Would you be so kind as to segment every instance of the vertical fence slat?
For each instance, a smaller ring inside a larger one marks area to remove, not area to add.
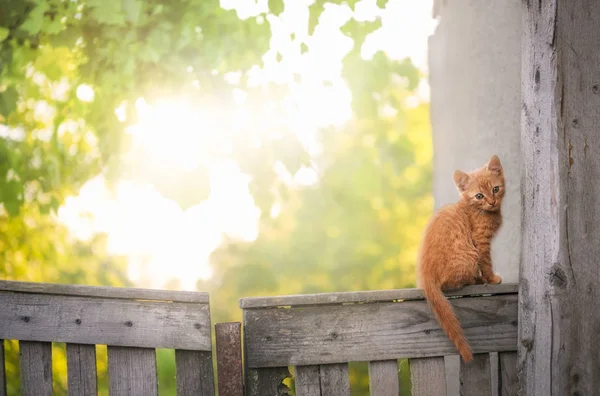
[[[145,348],[124,347],[108,346],[108,367],[110,396],[131,396],[138,395],[157,396],[158,390],[156,355],[155,349]]]
[[[48,342],[36,342],[22,341],[19,343],[20,355],[20,370],[21,392],[23,396],[52,396],[52,344]]]
[[[321,388],[321,396],[350,396],[350,388],[348,370],[348,364],[344,363],[345,364],[329,364],[320,366]]]
[[[220,396],[243,396],[243,375],[241,345],[241,323],[237,322],[230,322],[228,323],[217,323],[215,326],[217,365],[218,388]]]
[[[375,361],[369,362],[369,366],[370,396],[398,396],[399,392],[398,364],[397,360],[388,360],[386,361]]]
[[[475,354],[472,363],[465,364],[461,359],[460,376],[460,392],[461,396],[491,396],[492,392],[491,377],[490,360],[489,353]]]
[[[409,363],[411,376],[411,392],[412,396],[419,396],[442,395],[446,395],[446,382],[444,357],[434,357],[428,358],[409,359]]]
[[[321,396],[320,367],[315,365],[316,366],[295,366],[295,386],[296,396]]]
[[[517,352],[500,352],[498,355],[498,383],[499,385],[498,396],[512,396],[517,394],[518,387],[517,368]]]
[[[68,391],[70,395],[93,396],[98,396],[97,384],[96,353],[95,345],[74,344],[68,343],[66,347],[67,355],[68,381]]]
[[[210,396],[214,395],[214,376],[212,360],[212,353],[208,351],[175,350],[176,368],[176,380],[177,396],[203,395]]]
[[[0,396],[7,396],[7,392],[6,375],[5,367],[4,346],[4,340],[0,339]]]
[[[276,368],[268,368],[250,369],[246,370],[247,380],[246,384],[247,388],[247,396],[284,396],[288,395],[289,388],[281,383],[287,378],[291,376],[287,367],[278,367]]]

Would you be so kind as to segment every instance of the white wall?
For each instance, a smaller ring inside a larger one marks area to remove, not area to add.
[[[445,0],[438,0],[437,9],[440,21],[434,36],[430,38],[430,57],[431,110],[434,150],[434,195],[436,208],[457,200],[458,194],[453,184],[452,173],[456,168],[467,172],[484,164],[492,154],[498,154],[504,166],[507,190],[503,205],[504,224],[492,247],[494,269],[503,277],[505,282],[517,282],[521,248],[520,140],[521,72],[521,0],[486,1],[478,0]]]

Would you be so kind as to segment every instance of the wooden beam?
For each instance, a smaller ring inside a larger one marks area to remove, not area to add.
[[[210,351],[175,350],[176,372],[176,386],[177,396],[191,396],[195,395],[214,396],[215,392],[214,381],[214,375],[212,355]],[[228,396],[224,392],[222,396]]]
[[[0,396],[7,396],[7,385],[6,380],[5,361],[5,357],[4,340],[0,338]]]
[[[600,361],[597,347],[600,343],[600,318],[597,314],[600,297],[600,170],[600,2],[596,0],[556,0],[523,1],[524,27],[522,74],[522,136],[523,252],[520,279],[519,341],[518,360],[521,395],[597,395],[600,388]]]
[[[156,357],[155,349],[145,348],[115,347],[108,345],[107,350],[108,356],[109,392],[110,396],[127,396],[131,395],[158,396],[158,383]]]
[[[247,364],[249,368],[342,363],[357,361],[387,360],[403,358],[443,356],[456,353],[456,349],[439,326],[425,300],[386,303],[338,305],[244,310],[244,332]],[[450,299],[474,352],[507,351],[517,349],[517,295],[499,295],[487,297]]]
[[[117,346],[130,346],[156,348],[169,348],[210,351],[212,347],[209,308],[208,304],[197,304],[170,302],[126,300],[92,297],[86,297],[28,293],[0,292],[0,339],[12,339],[32,341],[62,342],[84,344],[103,344]]]
[[[240,299],[240,307],[243,309],[285,307],[289,306],[293,307],[317,305],[330,305],[354,303],[363,303],[388,302],[402,300],[424,300],[423,290],[411,288],[413,289],[403,289],[353,292],[325,293],[294,295],[277,296],[267,297],[250,297]],[[468,286],[461,289],[447,292],[446,295],[455,297],[466,296],[472,296],[504,294],[516,294],[518,290],[518,284],[501,284],[499,285],[482,285]]]
[[[48,342],[39,342],[19,341],[19,347],[20,357],[19,361],[20,369],[20,376],[21,394],[24,396],[52,396],[53,391],[52,386],[52,344]]]
[[[106,298],[129,299],[167,301],[197,303],[209,304],[209,299],[208,293],[203,292],[178,291],[149,289],[94,286],[75,285],[65,284],[56,284],[32,282],[24,282],[0,280],[0,292],[4,291],[28,293],[60,295],[69,296],[101,297]]]
[[[218,384],[219,396],[243,396],[244,392],[241,340],[241,323],[237,322],[230,322],[226,323],[219,323],[215,324],[216,349]]]
[[[290,396],[289,389],[283,382],[285,379],[291,377],[287,367],[280,367],[276,368],[271,368],[249,369],[246,370],[246,396]]]
[[[490,357],[489,353],[483,353],[481,354],[475,354],[473,361],[469,363],[464,363],[461,359],[460,368],[460,396],[492,396],[492,387],[490,363]]]
[[[91,396],[98,396],[97,378],[96,355],[95,345],[73,344],[69,343],[66,347],[67,353],[68,383],[68,393],[72,395]]]
[[[411,392],[412,396],[445,395],[447,387],[446,382],[444,357],[433,357],[431,358],[409,359],[411,379]]]
[[[397,360],[387,360],[385,361],[373,361],[369,362],[369,384],[370,396],[379,396],[398,395],[400,391],[399,380],[399,369]]]

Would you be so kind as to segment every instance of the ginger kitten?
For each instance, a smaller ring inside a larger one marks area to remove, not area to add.
[[[505,190],[503,169],[498,157],[494,155],[484,167],[469,173],[456,170],[452,176],[460,195],[460,200],[439,210],[432,218],[424,234],[421,248],[418,275],[420,287],[424,289],[425,296],[441,327],[456,347],[464,362],[472,362],[472,351],[464,335],[463,330],[449,302],[441,290],[451,290],[478,283],[487,283],[496,284],[501,283],[501,278],[493,272],[492,267],[490,245],[493,238],[502,224],[501,205]]]

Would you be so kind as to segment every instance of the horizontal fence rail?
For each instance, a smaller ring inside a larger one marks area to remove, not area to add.
[[[95,345],[107,345],[110,395],[158,395],[156,348],[175,349],[177,395],[214,395],[209,297],[207,293],[65,285],[0,281],[0,396],[6,394],[6,381],[4,367],[4,340],[19,340],[21,395],[52,395],[52,342],[66,343],[69,395],[98,395]]]
[[[466,365],[458,361],[455,348],[440,328],[419,289],[354,292],[243,298],[239,301],[243,312],[243,330],[239,323],[222,323],[215,325],[219,390],[221,396],[282,396],[290,394],[288,386],[293,387],[297,396],[349,396],[351,391],[349,362],[368,362],[370,396],[398,396],[409,385],[413,396],[429,395],[504,396],[516,394],[517,284],[471,286],[447,294],[475,353],[474,361]],[[79,395],[98,395],[96,345],[107,345],[109,390],[111,395],[158,395],[156,348],[175,349],[176,395],[215,395],[209,298],[206,293],[46,284],[0,281],[0,396],[7,395],[3,340],[19,340],[21,391],[23,395],[52,395],[52,342],[66,343],[68,385],[69,393]]]
[[[290,376],[287,366],[293,366],[296,396],[350,395],[348,372],[348,362],[369,362],[371,396],[399,395],[398,359],[408,359],[413,396],[424,395],[445,395],[451,386],[447,380],[445,358],[458,353],[434,318],[420,289],[396,290],[252,298],[240,299],[240,305],[243,310],[245,359],[247,372],[247,394],[252,396],[285,395],[281,381]],[[517,285],[505,284],[496,286],[486,285],[472,286],[447,294],[462,325],[475,354],[474,362],[460,365],[460,395],[491,395],[494,386],[504,395],[515,394],[515,382],[517,335]],[[492,363],[499,372],[492,375]]]

